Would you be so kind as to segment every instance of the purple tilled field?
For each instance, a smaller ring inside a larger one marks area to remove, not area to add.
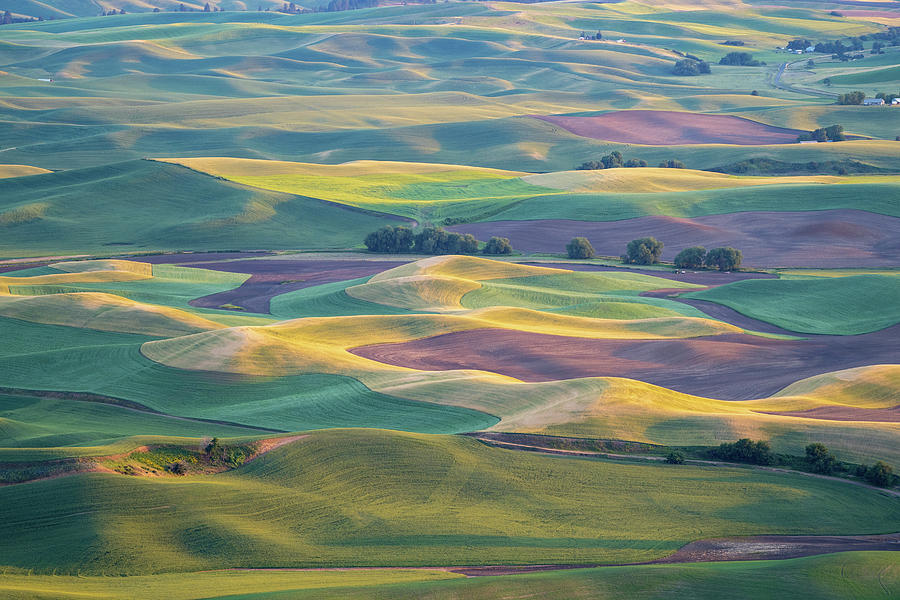
[[[227,304],[238,306],[249,312],[268,313],[270,309],[270,300],[275,296],[300,289],[328,283],[370,276],[385,270],[398,266],[399,262],[360,259],[338,260],[321,260],[258,259],[254,260],[236,260],[225,262],[207,262],[191,263],[192,267],[237,273],[251,273],[251,278],[238,288],[192,300],[190,305],[203,308],[217,308]]]
[[[884,357],[900,354],[900,325],[872,333],[853,336],[812,336],[799,340],[780,340],[742,334],[734,334],[674,340],[618,340],[577,338],[499,329],[485,329],[457,332],[401,343],[377,344],[352,349],[353,354],[388,364],[424,370],[476,369],[499,373],[532,382],[595,376],[628,377],[694,395],[730,400],[742,400],[766,397],[801,379],[832,371],[880,363]]]
[[[804,212],[747,212],[688,218],[653,216],[609,222],[596,222],[565,220],[503,221],[466,224],[449,227],[453,231],[472,234],[479,239],[488,239],[495,235],[509,238],[514,248],[524,252],[564,252],[567,241],[577,236],[587,237],[599,255],[618,256],[624,253],[627,242],[637,238],[651,236],[665,243],[662,260],[672,260],[681,249],[698,245],[707,247],[731,246],[742,250],[745,266],[766,267],[810,267],[835,268],[895,266],[900,247],[900,218],[854,210],[827,210]]]

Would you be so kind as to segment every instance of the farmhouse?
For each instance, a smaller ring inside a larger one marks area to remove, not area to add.
[[[884,105],[885,103],[882,98],[872,98],[866,99],[862,103],[866,106],[871,106]]]

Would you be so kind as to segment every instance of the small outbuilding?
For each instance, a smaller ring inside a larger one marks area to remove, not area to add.
[[[868,106],[877,106],[885,104],[884,99],[880,98],[871,98],[863,100],[863,105]]]

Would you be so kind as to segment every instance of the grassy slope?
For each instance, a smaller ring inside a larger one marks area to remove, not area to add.
[[[549,457],[489,448],[472,439],[370,430],[333,430],[312,433],[309,437],[272,452],[238,470],[218,475],[179,480],[147,479],[92,473],[0,489],[0,530],[7,542],[0,551],[0,564],[69,573],[134,574],[233,566],[468,564],[518,562],[638,561],[665,555],[695,537],[757,533],[848,533],[881,532],[900,517],[897,503],[870,490],[806,477],[738,469],[616,464]]]
[[[140,355],[140,344],[148,337],[29,323],[0,318],[0,330],[6,340],[0,360],[3,364],[0,386],[19,388],[97,393],[133,401],[167,414],[209,419],[218,419],[284,430],[342,426],[376,426],[427,432],[456,432],[484,428],[496,422],[494,417],[468,409],[407,400],[373,392],[357,381],[348,377],[316,374],[272,379],[177,370],[153,362]],[[65,456],[65,449],[52,451]]]
[[[876,331],[900,323],[900,281],[896,277],[876,275],[860,275],[847,277],[765,280],[747,280],[708,290],[686,294],[687,297],[710,301],[725,305],[751,317],[772,323],[789,330],[808,333],[851,335]]]
[[[335,247],[357,245],[367,232],[393,221],[325,204],[320,201],[252,189],[222,181],[179,167],[148,161],[134,161],[90,169],[0,180],[0,215],[41,205],[29,214],[5,225],[0,253],[7,256],[16,256],[64,253],[108,253],[119,250],[136,251],[185,249]]]
[[[421,219],[500,220],[504,219],[555,218],[608,221],[652,214],[694,216],[750,210],[822,210],[828,208],[855,208],[897,216],[893,203],[886,200],[899,185],[894,177],[736,177],[697,171],[664,169],[593,171],[569,171],[521,177],[512,172],[453,171],[446,165],[432,165],[433,172],[426,171],[430,165],[385,163],[380,173],[376,162],[363,163],[357,175],[357,163],[316,168],[304,163],[241,161],[226,159],[190,159],[183,162],[209,173],[262,189],[316,197],[348,205]],[[247,172],[256,164],[263,174],[252,175]],[[789,197],[789,203],[772,199]]]
[[[900,591],[900,580],[894,554],[887,552],[855,552],[780,561],[617,567],[468,579],[448,573],[420,571],[186,573],[114,578],[47,576],[12,573],[4,575],[0,587],[4,593],[17,600],[67,597],[72,593],[84,598],[124,596],[140,600],[164,596],[173,600],[191,600],[207,598],[211,589],[230,599],[259,598],[276,600],[286,598],[348,598],[409,599],[426,597],[434,599],[528,597],[537,594],[548,600],[588,597],[612,600],[660,600],[671,597],[674,587],[681,594],[700,600],[718,600],[726,589],[733,600],[763,600],[775,597],[796,597],[813,595],[823,600],[880,599]]]

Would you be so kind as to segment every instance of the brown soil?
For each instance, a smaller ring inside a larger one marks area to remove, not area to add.
[[[447,229],[463,233],[470,233],[482,240],[495,235],[509,238],[514,248],[526,252],[559,252],[573,236],[588,237],[599,256],[619,256],[630,240],[650,235],[665,242],[662,260],[671,260],[683,248],[696,245],[708,247],[730,246],[742,249],[745,266],[770,267],[827,267],[831,268],[896,266],[900,247],[895,240],[900,239],[900,218],[860,211],[846,209],[837,210],[794,212],[744,212],[689,218],[650,216],[611,222],[590,222],[565,220],[501,221],[457,225]]]
[[[321,284],[370,276],[402,264],[392,261],[364,260],[316,260],[258,259],[211,263],[199,262],[190,263],[192,267],[237,273],[248,273],[253,275],[238,288],[192,300],[190,305],[205,308],[218,308],[226,304],[241,306],[248,312],[269,313],[270,301],[274,296]]]
[[[654,145],[717,144],[760,145],[794,143],[801,131],[776,127],[739,117],[724,115],[713,115],[685,112],[642,110],[630,110],[606,113],[598,116],[583,117],[563,116],[536,116],[534,117],[557,125],[576,135],[600,140],[633,144]]]
[[[778,536],[772,535],[735,538],[717,538],[692,542],[668,557],[653,562],[657,564],[728,561],[785,559],[847,551],[900,551],[900,534],[895,533],[884,535],[841,536]]]
[[[899,422],[900,422],[900,404],[891,408],[881,409],[869,409],[853,407],[829,406],[824,406],[802,411],[779,411],[765,412],[765,414],[800,417],[814,419],[841,421]]]
[[[884,357],[900,353],[900,329],[899,325],[878,332],[854,336],[816,336],[795,340],[777,340],[742,334],[734,334],[675,340],[598,340],[497,329],[483,329],[453,333],[401,343],[369,345],[351,350],[354,354],[389,364],[423,370],[477,369],[499,373],[530,382],[536,382],[595,376],[624,377],[643,381],[694,395],[730,400],[741,400],[767,397],[797,380],[828,372],[883,362]]]
[[[225,569],[231,571],[363,571],[388,570],[427,570],[453,572],[471,577],[509,575],[548,571],[620,566],[759,560],[779,560],[848,551],[900,551],[900,533],[880,535],[840,536],[781,536],[773,535],[707,539],[689,543],[671,555],[661,559],[641,563],[615,564],[604,565],[595,563],[585,564],[513,565],[438,566],[424,567],[380,567],[286,568],[260,569],[245,568]]]
[[[900,18],[900,12],[896,11],[857,10],[839,10],[843,15],[849,17],[880,18],[893,18],[895,19]]]

